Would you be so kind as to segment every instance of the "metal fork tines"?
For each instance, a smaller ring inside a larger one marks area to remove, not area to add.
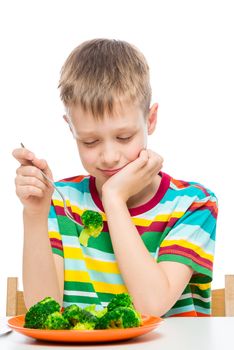
[[[77,221],[74,218],[70,212],[67,206],[66,201],[66,200],[63,194],[54,183],[42,170],[38,168],[43,177],[52,185],[55,190],[61,197],[63,202],[64,210],[65,213],[68,218],[76,224],[80,226],[82,225]],[[26,147],[21,142],[21,147],[24,148]],[[36,166],[33,164],[32,162],[33,166]]]

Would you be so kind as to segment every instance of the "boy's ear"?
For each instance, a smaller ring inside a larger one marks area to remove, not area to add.
[[[151,135],[154,131],[156,126],[157,120],[157,118],[158,104],[156,103],[152,105],[149,111],[147,119],[147,125],[148,135]]]

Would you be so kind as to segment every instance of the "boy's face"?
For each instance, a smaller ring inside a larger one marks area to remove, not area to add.
[[[149,112],[149,116],[145,118],[143,113],[140,108],[133,105],[123,104],[122,108],[118,108],[113,116],[106,115],[101,119],[95,119],[91,113],[85,112],[79,107],[73,107],[69,109],[70,115],[71,128],[76,139],[79,153],[82,163],[87,172],[96,178],[96,184],[99,194],[103,184],[107,181],[109,177],[115,174],[128,164],[136,159],[142,149],[146,148],[147,144],[147,135],[152,133],[155,127],[156,121],[157,105],[154,105]]]

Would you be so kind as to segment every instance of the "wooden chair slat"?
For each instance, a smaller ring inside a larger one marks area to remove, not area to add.
[[[225,278],[225,315],[228,316],[234,316],[234,275],[226,275]]]
[[[18,291],[18,278],[16,277],[8,277],[7,280],[7,295],[6,312],[6,316],[16,316],[21,314],[25,314],[27,311],[27,309],[25,305],[23,291]]]

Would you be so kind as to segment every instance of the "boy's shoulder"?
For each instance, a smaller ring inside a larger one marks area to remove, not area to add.
[[[198,182],[185,180],[179,180],[174,178],[170,176],[170,184],[167,192],[163,199],[163,202],[171,201],[175,201],[179,203],[190,203],[190,206],[193,202],[194,205],[199,207],[203,205],[203,206],[210,205],[216,213],[218,205],[218,200],[216,196],[212,190],[202,184]]]
[[[181,194],[182,195],[195,195],[199,198],[201,199],[207,197],[216,197],[213,191],[202,184],[198,182],[187,180],[183,180],[175,179],[174,177],[170,176],[170,189],[175,191]]]
[[[218,209],[218,200],[216,196],[213,191],[206,187],[202,184],[198,182],[193,181],[179,180],[169,176],[170,180],[168,189],[161,203],[164,204],[168,204],[169,206],[173,203],[183,211],[184,210],[194,211],[208,209],[215,219],[217,217]]]

